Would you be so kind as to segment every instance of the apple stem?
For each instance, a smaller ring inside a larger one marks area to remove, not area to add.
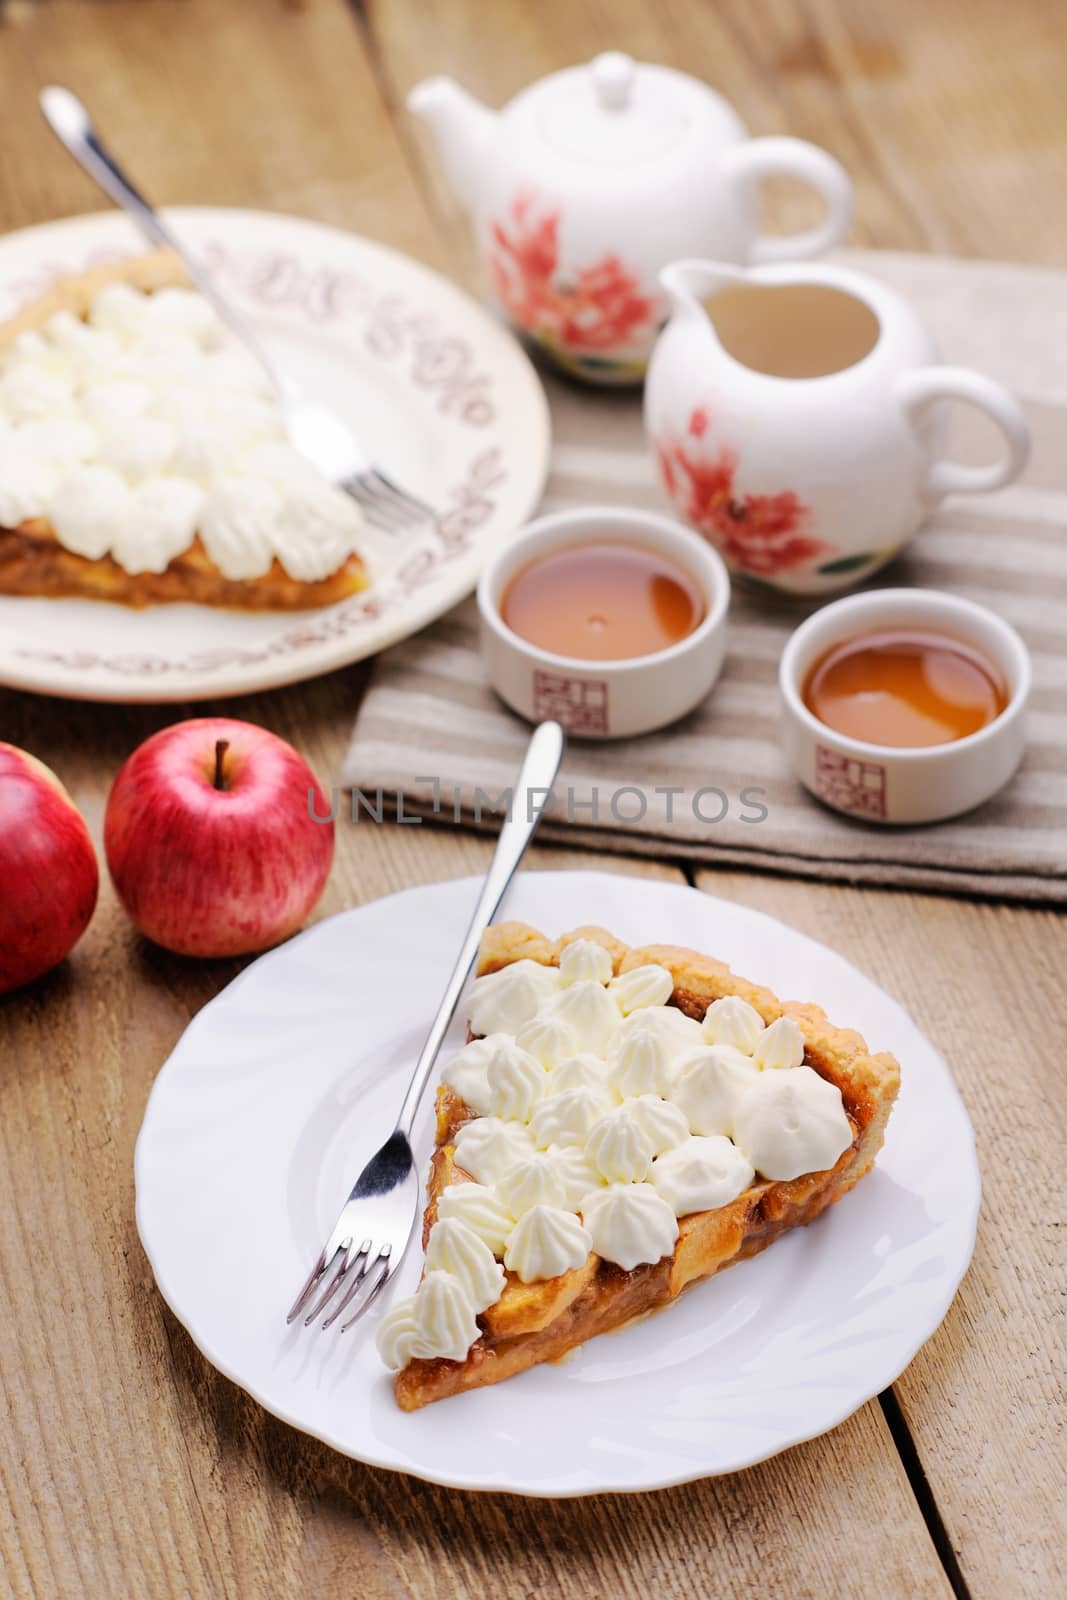
[[[223,791],[227,788],[223,767],[224,758],[229,746],[229,740],[220,739],[215,742],[215,765],[213,781],[213,785],[216,790]]]

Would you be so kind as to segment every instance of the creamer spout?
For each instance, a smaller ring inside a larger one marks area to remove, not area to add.
[[[670,299],[673,315],[692,316],[707,320],[704,302],[720,289],[745,283],[748,277],[743,269],[718,262],[695,259],[675,261],[663,269],[659,278],[661,286]]]

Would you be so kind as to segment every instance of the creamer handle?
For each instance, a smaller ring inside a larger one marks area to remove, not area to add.
[[[748,251],[748,264],[757,265],[806,259],[822,254],[843,240],[852,223],[853,199],[851,181],[841,164],[830,154],[809,142],[790,137],[778,136],[750,140],[727,151],[721,166],[729,183],[750,194],[756,203],[760,184],[769,177],[795,178],[816,190],[825,203],[827,214],[823,221],[810,229],[788,235],[756,234]]]
[[[897,393],[911,424],[917,424],[932,405],[951,400],[961,401],[979,409],[991,419],[1005,437],[1006,450],[998,460],[977,467],[948,460],[930,460],[924,489],[928,498],[936,500],[950,493],[980,493],[994,491],[1015,479],[1025,467],[1030,453],[1030,432],[1019,403],[1002,385],[979,373],[963,367],[934,365],[905,373],[897,380]]]

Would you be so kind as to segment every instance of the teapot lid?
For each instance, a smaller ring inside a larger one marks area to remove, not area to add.
[[[665,156],[699,130],[705,139],[732,143],[744,135],[744,128],[728,104],[705,84],[674,69],[638,62],[624,53],[612,51],[598,55],[592,62],[553,73],[520,93],[507,108],[507,115],[520,117],[560,157],[607,166],[620,166]]]

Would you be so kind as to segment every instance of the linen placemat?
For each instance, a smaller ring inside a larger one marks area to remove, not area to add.
[[[785,639],[816,603],[780,601],[735,587],[724,674],[706,702],[688,718],[658,733],[627,741],[571,741],[552,807],[544,813],[543,836],[668,857],[737,863],[810,876],[1050,901],[1067,899],[1067,274],[1002,265],[854,250],[839,257],[889,281],[912,298],[950,361],[974,366],[1012,387],[1024,405],[1034,438],[1033,458],[1021,482],[990,495],[951,499],[874,585],[912,584],[942,588],[989,606],[1018,628],[1033,655],[1034,681],[1024,762],[1012,783],[985,806],[959,819],[920,828],[878,828],[835,814],[810,797],[792,776],[779,749],[776,672]],[[438,623],[380,658],[361,707],[342,778],[371,808],[495,828],[494,802],[512,781],[529,729],[489,691],[479,659],[475,605],[469,600]],[[663,509],[664,503],[642,435],[640,403],[634,396],[582,389],[547,377],[555,439],[543,510],[604,502]],[[987,424],[954,406],[952,453],[980,461],[994,446]]]

